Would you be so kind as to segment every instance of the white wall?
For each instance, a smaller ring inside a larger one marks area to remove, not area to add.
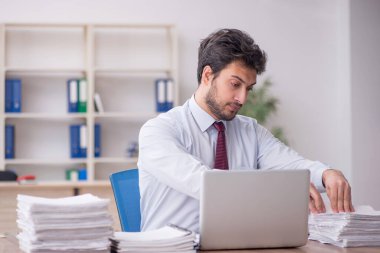
[[[180,102],[185,101],[197,87],[196,76],[197,50],[200,40],[218,28],[227,27],[238,28],[249,32],[269,56],[268,68],[265,76],[270,76],[274,82],[273,92],[281,101],[278,113],[273,119],[273,124],[283,126],[290,143],[295,149],[308,158],[320,160],[343,170],[351,180],[351,147],[351,88],[350,83],[349,0],[322,0],[314,1],[292,0],[269,0],[265,1],[257,0],[207,0],[178,1],[174,0],[158,0],[154,1],[142,0],[70,0],[62,1],[40,0],[0,0],[0,22],[58,22],[73,23],[77,22],[126,23],[173,23],[177,25],[179,36],[179,46]],[[367,150],[365,144],[362,149]]]
[[[380,43],[380,1],[374,0],[369,0],[357,1],[351,0],[351,7],[351,69],[352,91],[352,112],[353,170],[353,180],[354,200],[361,204],[370,203],[380,211],[380,150],[379,146],[380,140],[380,53],[379,47]]]

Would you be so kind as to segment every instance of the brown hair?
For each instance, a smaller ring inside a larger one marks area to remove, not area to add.
[[[198,82],[200,85],[203,69],[206,65],[210,66],[216,78],[221,70],[233,61],[239,60],[248,67],[256,70],[257,74],[262,74],[265,70],[267,57],[265,52],[261,50],[251,37],[246,33],[237,29],[221,29],[211,34],[201,42],[198,52],[198,65],[197,74]]]

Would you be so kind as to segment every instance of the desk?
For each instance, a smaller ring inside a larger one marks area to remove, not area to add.
[[[380,247],[356,248],[341,248],[312,241],[308,241],[307,245],[298,248],[276,249],[239,250],[221,251],[202,251],[199,253],[247,253],[251,252],[258,253],[380,253]],[[0,253],[23,253],[18,247],[18,242],[14,235],[7,235],[5,238],[0,237]]]

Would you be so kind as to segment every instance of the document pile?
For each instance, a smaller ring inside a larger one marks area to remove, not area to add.
[[[168,253],[173,252],[192,253],[196,252],[195,248],[199,239],[195,233],[191,231],[183,229],[173,225],[169,225],[162,228],[155,230],[143,232],[115,232],[114,237],[110,239],[111,241],[111,253],[122,252],[140,252],[138,253],[151,252],[159,253],[163,252]]]
[[[309,216],[309,240],[317,240],[323,243],[329,243],[341,247],[350,247],[373,246],[380,246],[380,211],[375,211],[371,206],[357,206],[354,213],[333,213],[329,211],[325,213],[317,214],[313,214]]]
[[[36,197],[24,195],[18,195],[17,199],[18,203],[17,208],[17,224],[21,231],[17,237],[19,241],[20,248],[25,252],[41,252],[45,253],[52,252],[108,252],[109,238],[113,234],[112,223],[112,219],[108,211],[109,200],[99,198],[90,194],[87,194],[79,196],[55,199]]]

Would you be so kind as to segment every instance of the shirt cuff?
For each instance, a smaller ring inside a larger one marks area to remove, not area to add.
[[[325,188],[323,184],[322,176],[324,171],[330,168],[329,167],[329,166],[324,164],[320,162],[316,162],[316,164],[311,170],[311,181],[315,186],[319,192],[325,192]]]

